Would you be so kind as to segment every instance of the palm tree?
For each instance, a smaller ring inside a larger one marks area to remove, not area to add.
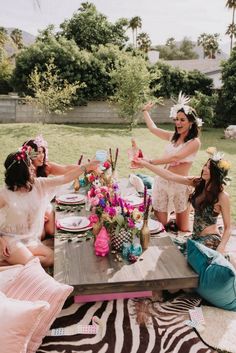
[[[136,16],[130,19],[129,24],[128,28],[131,28],[132,30],[133,41],[133,45],[136,49],[137,45],[137,29],[142,27],[142,21],[140,17],[138,16]]]
[[[17,49],[19,50],[23,48],[23,43],[22,30],[16,28],[11,32],[10,36]]]
[[[198,38],[197,43],[198,45],[203,47],[204,54],[204,58],[216,59],[216,53],[220,53],[218,39],[219,41],[219,34],[215,33],[216,34],[210,34],[202,33]]]
[[[151,42],[150,38],[148,34],[144,32],[140,33],[137,37],[137,42],[139,46],[139,48],[145,52],[146,53],[147,53],[151,46]]]
[[[226,3],[226,7],[233,10],[232,17],[232,21],[228,28],[226,32],[227,35],[229,35],[231,41],[230,46],[230,52],[232,51],[233,45],[233,40],[235,36],[236,38],[236,32],[235,19],[236,1],[236,0],[227,0]]]

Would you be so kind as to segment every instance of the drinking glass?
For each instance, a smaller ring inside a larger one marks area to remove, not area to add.
[[[131,163],[130,164],[130,168],[133,169],[137,169],[139,168],[135,166],[134,167],[132,162],[133,160],[133,159],[139,156],[139,149],[134,147],[131,147],[133,148],[129,148],[127,151],[128,155],[128,157]]]

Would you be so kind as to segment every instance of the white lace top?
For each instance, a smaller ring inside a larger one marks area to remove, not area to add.
[[[30,192],[16,191],[12,191],[4,187],[0,190],[0,197],[5,201],[5,205],[0,210],[0,234],[3,235],[13,237],[24,243],[31,241],[40,239],[44,225],[44,216],[48,203],[49,199],[51,199],[55,193],[55,188],[49,178],[35,178],[32,190]]]
[[[192,140],[190,140],[186,142],[177,146],[176,146],[171,142],[168,143],[165,147],[165,156],[168,155],[170,156],[175,154],[177,152],[181,150],[185,145],[191,141]],[[182,163],[187,163],[185,162],[192,163],[196,157],[197,151],[194,153],[193,153],[178,161],[167,164],[170,166],[176,166]]]

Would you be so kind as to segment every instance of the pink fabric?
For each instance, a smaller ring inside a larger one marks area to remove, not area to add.
[[[41,320],[43,321],[46,314],[50,307],[48,303],[43,301],[36,301],[34,302],[18,300],[7,298],[4,294],[0,292],[0,328],[1,336],[0,353],[26,353],[28,344],[29,343],[34,332],[38,325]]]
[[[21,300],[28,300],[32,301],[41,300],[48,302],[50,304],[50,308],[43,320],[39,322],[28,346],[27,353],[31,353],[36,352],[51,325],[60,311],[66,299],[72,291],[73,287],[63,284],[61,284],[48,275],[40,265],[39,259],[35,258],[25,265],[14,281],[9,282],[2,290],[8,297]]]

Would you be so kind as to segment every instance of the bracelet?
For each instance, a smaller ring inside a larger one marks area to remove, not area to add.
[[[147,111],[147,109],[143,108],[142,111],[143,112]]]
[[[86,167],[84,165],[80,165],[80,169],[81,169],[83,173],[86,173]]]

